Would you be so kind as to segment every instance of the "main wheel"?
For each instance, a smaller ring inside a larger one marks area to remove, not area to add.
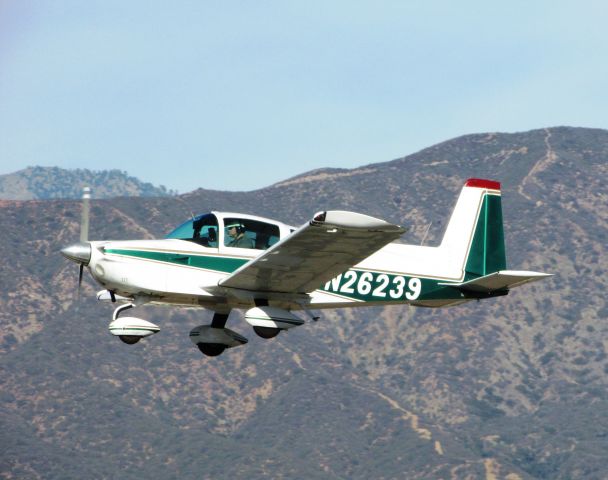
[[[135,344],[143,337],[138,336],[128,335],[119,335],[120,340],[125,343],[131,345]]]
[[[220,355],[225,350],[226,346],[222,344],[210,343],[198,343],[197,346],[202,353],[207,356],[214,357]]]
[[[270,327],[254,326],[253,328],[256,334],[261,337],[265,339],[270,339],[275,337],[280,333],[281,329],[278,328]]]

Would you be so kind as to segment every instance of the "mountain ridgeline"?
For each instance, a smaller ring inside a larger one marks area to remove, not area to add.
[[[3,290],[0,336],[0,475],[10,478],[142,478],[473,479],[604,479],[608,470],[608,301],[608,249],[608,130],[559,127],[512,134],[493,133],[469,135],[445,142],[403,158],[353,169],[316,170],[252,192],[223,192],[200,189],[185,195],[150,198],[117,198],[92,201],[90,239],[159,238],[195,211],[226,210],[258,214],[299,226],[318,210],[345,209],[373,215],[409,228],[402,241],[437,245],[465,179],[475,177],[501,180],[508,268],[555,273],[553,278],[516,289],[507,296],[444,309],[428,309],[400,306],[324,311],[321,318],[270,340],[259,339],[234,311],[227,325],[251,341],[216,358],[204,358],[188,339],[189,329],[210,322],[210,312],[141,306],[138,315],[160,325],[161,333],[128,347],[107,333],[113,306],[94,301],[97,287],[86,273],[80,305],[75,304],[78,269],[57,253],[78,238],[80,212],[78,200],[31,202],[0,201],[3,263],[0,279]]]
[[[81,198],[83,187],[88,186],[93,189],[93,198],[132,197],[154,197],[175,195],[176,191],[168,190],[163,186],[155,186],[150,183],[143,182],[123,171],[117,170],[93,171],[86,169],[78,169],[68,170],[56,167],[46,167],[34,166],[10,174],[0,175],[0,199],[13,200],[54,199],[72,199]]]

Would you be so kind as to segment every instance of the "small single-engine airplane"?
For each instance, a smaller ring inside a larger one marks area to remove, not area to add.
[[[81,242],[62,249],[64,256],[80,265],[79,287],[84,265],[105,289],[98,293],[98,299],[122,303],[115,310],[108,330],[129,345],[159,331],[159,327],[146,320],[119,315],[127,309],[149,303],[207,308],[215,312],[211,324],[198,326],[190,332],[190,338],[204,355],[215,356],[230,348],[247,343],[247,338],[225,327],[229,314],[233,309],[244,309],[246,320],[260,337],[269,338],[305,322],[292,312],[301,311],[316,320],[312,310],[335,308],[403,304],[428,307],[443,307],[508,294],[511,288],[550,276],[544,273],[507,270],[503,232],[500,182],[470,178],[464,185],[439,246],[435,247],[391,243],[405,232],[405,228],[363,214],[345,211],[322,211],[298,228],[257,216],[217,211],[197,216],[179,226],[162,240],[88,241],[88,192],[84,197]]]

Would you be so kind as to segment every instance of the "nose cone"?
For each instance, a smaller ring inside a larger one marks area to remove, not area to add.
[[[77,243],[70,246],[66,247],[61,250],[61,254],[73,262],[78,263],[84,265],[88,265],[91,257],[91,247],[90,243]]]

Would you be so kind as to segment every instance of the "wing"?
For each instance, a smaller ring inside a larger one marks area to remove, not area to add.
[[[344,211],[329,211],[316,214],[312,220],[262,254],[241,267],[218,284],[223,287],[265,292],[304,293],[312,292],[328,281],[361,261],[398,237],[405,232],[404,228],[367,215]]]

